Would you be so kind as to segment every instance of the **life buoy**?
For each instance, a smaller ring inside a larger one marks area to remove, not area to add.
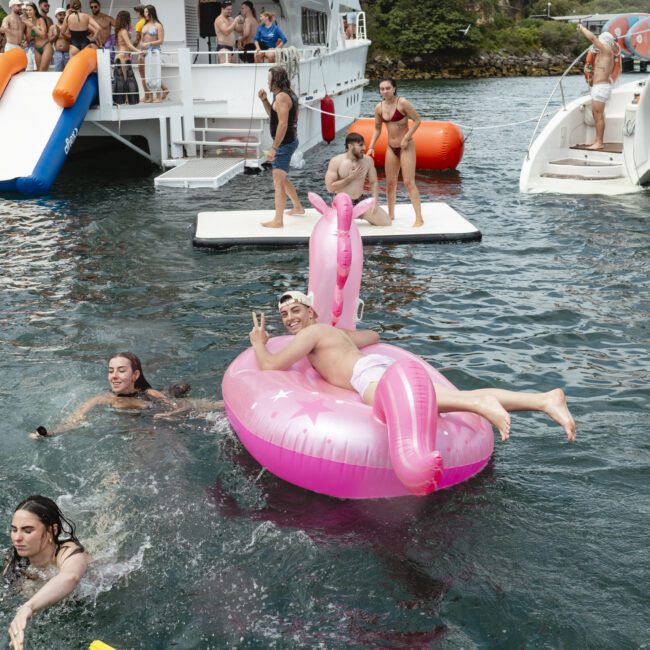
[[[595,56],[595,52],[593,48],[590,48],[586,56],[583,71],[585,79],[590,88],[593,84],[593,67]]]
[[[413,141],[416,147],[416,169],[439,170],[437,171],[456,169],[462,158],[464,151],[464,136],[459,126],[451,122],[439,121],[422,121],[419,127],[414,134]],[[353,123],[349,128],[349,132],[359,133],[364,139],[367,149],[375,129],[375,121],[371,118],[362,118]],[[384,167],[387,144],[387,130],[383,129],[375,144],[374,153],[374,162],[377,167]]]
[[[334,102],[330,96],[325,96],[321,101],[321,120],[322,136],[323,140],[329,144],[331,142],[335,139],[336,134],[334,108]]]

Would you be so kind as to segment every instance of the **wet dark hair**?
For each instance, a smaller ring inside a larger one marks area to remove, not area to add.
[[[345,139],[345,145],[346,151],[349,144],[356,143],[362,144],[366,142],[365,141],[362,135],[358,133],[354,132],[349,132]]]
[[[396,82],[393,78],[385,76],[387,77],[385,77],[381,78],[378,83],[378,89],[382,82],[388,82],[392,85],[396,92],[397,88]]]
[[[128,29],[131,23],[131,17],[128,11],[123,10],[119,11],[115,19],[114,32],[116,36],[123,29]]]
[[[48,497],[37,495],[32,495],[18,504],[14,511],[24,510],[37,516],[38,518],[51,533],[52,539],[56,548],[54,556],[58,555],[63,545],[68,542],[73,542],[77,547],[67,557],[84,552],[84,547],[76,537],[74,524],[64,516],[56,503]],[[10,582],[20,577],[29,564],[29,559],[20,557],[13,546],[6,559],[3,571],[3,578]]]
[[[250,0],[244,0],[244,2],[242,2],[242,6],[246,6],[251,10],[253,17],[257,19],[257,16],[256,11],[253,4]]]
[[[271,76],[271,81],[270,85],[277,89],[277,91],[288,92],[286,93],[292,94],[291,84],[286,69],[281,66],[277,65],[270,68],[269,72]]]
[[[148,11],[149,15],[149,19],[156,23],[156,22],[162,25],[159,20],[157,15],[157,11],[153,5],[146,5],[145,8]]]
[[[140,374],[137,380],[135,381],[134,386],[136,390],[144,392],[152,387],[145,377],[143,371],[141,362],[137,356],[130,352],[120,352],[112,356],[112,358],[121,357],[128,359],[130,361],[132,370],[134,371],[138,370]]]

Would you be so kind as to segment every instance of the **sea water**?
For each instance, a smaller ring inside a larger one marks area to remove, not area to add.
[[[84,426],[57,439],[32,440],[26,434],[40,424],[52,426],[85,399],[106,388],[107,359],[128,349],[140,355],[150,382],[159,388],[178,380],[190,381],[196,398],[218,398],[223,370],[248,344],[251,309],[266,310],[274,334],[280,331],[274,300],[284,289],[307,287],[307,248],[196,250],[191,245],[191,223],[198,211],[272,207],[272,175],[240,176],[220,190],[154,190],[155,169],[110,153],[69,160],[51,195],[39,199],[0,198],[1,372],[0,546],[8,549],[11,512],[20,499],[37,492],[57,499],[95,559],[76,596],[37,615],[27,630],[28,648],[85,648],[96,637],[118,648],[647,648],[650,487],[648,320],[650,240],[648,193],[617,197],[519,194],[517,177],[535,121],[557,79],[509,79],[399,83],[398,90],[428,119],[452,120],[465,126],[466,152],[457,174],[417,174],[423,201],[446,201],[482,230],[482,243],[445,245],[378,245],[366,248],[364,279],[365,326],[380,331],[383,339],[422,355],[461,388],[496,386],[529,391],[564,387],[578,427],[578,442],[568,445],[561,429],[541,414],[514,414],[511,441],[496,444],[493,460],[479,476],[461,486],[426,497],[361,502],[336,500],[297,489],[262,471],[243,449],[220,411],[155,421],[149,413],[92,412]],[[304,167],[291,173],[300,193],[321,192],[328,158],[343,151],[343,134],[306,154]],[[3,588],[0,603],[0,639],[22,596]],[[363,113],[370,116],[378,96],[373,86],[364,93]],[[566,91],[572,97],[583,91],[581,78],[572,78]]]

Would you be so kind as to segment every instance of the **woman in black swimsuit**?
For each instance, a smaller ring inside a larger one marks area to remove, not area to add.
[[[88,14],[81,12],[81,0],[71,0],[70,5],[70,9],[62,27],[62,31],[70,36],[70,58],[86,47],[91,47],[96,48],[96,45],[92,42],[100,28],[99,24]]]
[[[411,200],[415,213],[414,227],[419,227],[423,225],[419,192],[415,183],[416,157],[415,144],[412,139],[421,122],[421,118],[410,102],[396,94],[396,82],[390,78],[384,78],[379,83],[379,91],[383,100],[375,107],[375,130],[367,152],[369,156],[374,156],[374,147],[381,133],[382,125],[386,124],[388,140],[384,168],[385,166],[387,202],[389,215],[394,220],[397,184],[400,170],[402,171],[402,178]],[[413,122],[409,129],[409,118]]]
[[[75,535],[74,525],[63,515],[55,502],[45,496],[33,495],[24,500],[15,508],[11,523],[11,538],[12,546],[4,566],[3,577],[6,582],[20,581],[24,577],[34,580],[46,581],[17,611],[9,626],[10,647],[19,650],[24,647],[24,636],[27,625],[34,613],[61,601],[74,590],[85,572],[90,558]]]

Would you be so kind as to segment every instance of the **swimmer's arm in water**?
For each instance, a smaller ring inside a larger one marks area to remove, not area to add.
[[[24,634],[27,624],[34,613],[61,601],[75,589],[86,571],[89,559],[88,555],[84,552],[71,555],[76,546],[71,545],[70,547],[62,550],[57,557],[57,565],[59,569],[59,573],[47,582],[40,590],[18,609],[14,618],[10,625],[10,633],[14,648],[23,648],[24,640]],[[19,631],[12,634],[13,630]]]
[[[66,432],[83,424],[86,415],[97,406],[102,405],[107,405],[111,403],[112,394],[107,392],[98,395],[88,400],[75,409],[65,420],[51,430],[49,430],[44,427],[39,427],[35,433],[30,434],[34,438],[55,436]]]
[[[359,348],[374,344],[379,343],[380,337],[378,333],[371,330],[344,330],[352,340],[355,345]]]
[[[260,313],[260,320],[258,325],[257,315],[252,312],[253,328],[249,335],[251,343],[261,370],[285,370],[301,359],[305,357],[316,347],[319,337],[319,330],[317,326],[310,326],[298,332],[289,345],[275,355],[265,347],[269,337],[266,331],[266,322],[264,314]]]
[[[217,410],[224,410],[224,404],[222,400],[217,401],[202,399],[196,399],[182,398],[177,400],[177,407],[170,411],[162,413],[158,413],[153,416],[154,419],[167,419],[184,412],[191,411],[207,413]]]

